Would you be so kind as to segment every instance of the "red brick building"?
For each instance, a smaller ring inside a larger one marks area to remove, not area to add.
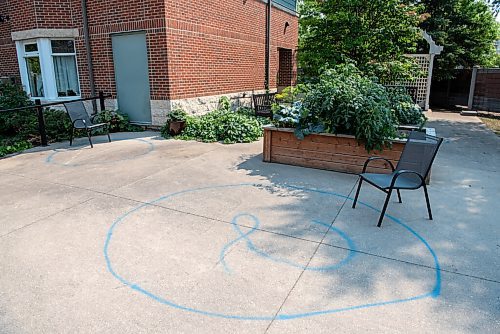
[[[220,95],[231,96],[236,103],[249,103],[252,92],[263,91],[265,87],[266,29],[267,0],[154,0],[134,1],[130,0],[86,1],[91,63],[87,54],[84,19],[85,13],[81,0],[0,0],[0,77],[19,77],[29,95],[48,101],[70,99],[76,96],[88,97],[91,92],[90,67],[93,72],[95,90],[113,94],[115,104],[135,121],[159,125],[164,123],[166,113],[177,104],[192,112],[208,111],[215,108]],[[298,38],[298,18],[296,12],[296,0],[274,0],[271,13],[270,37],[270,89],[291,84],[295,71],[295,55]]]

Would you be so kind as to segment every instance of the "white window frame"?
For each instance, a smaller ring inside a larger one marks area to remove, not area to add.
[[[21,79],[24,88],[28,95],[33,99],[40,99],[46,101],[62,101],[66,100],[77,99],[81,97],[81,89],[78,68],[78,62],[76,52],[76,43],[73,38],[39,38],[28,40],[16,41],[16,46]],[[71,96],[59,97],[55,77],[54,61],[53,56],[73,56],[75,60],[79,90],[80,94],[76,96]],[[39,57],[44,91],[45,96],[41,97],[32,96],[25,58],[35,55]],[[51,40],[71,40],[75,42],[75,49],[73,53],[52,53]],[[25,44],[37,44],[38,52],[25,52]]]

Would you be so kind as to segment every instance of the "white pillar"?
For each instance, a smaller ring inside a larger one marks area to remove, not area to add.
[[[472,73],[471,79],[470,86],[468,101],[468,109],[471,110],[472,110],[473,106],[475,89],[477,76],[478,69],[479,67],[478,66],[474,66]]]
[[[433,71],[433,66],[435,54],[430,54],[429,61],[429,65],[427,81],[426,94],[424,109],[425,111],[429,110],[430,104],[430,94],[432,81]]]

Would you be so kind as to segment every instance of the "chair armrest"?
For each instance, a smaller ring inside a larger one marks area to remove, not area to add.
[[[88,126],[85,120],[83,119],[74,119],[72,123],[73,127],[75,127],[75,123],[78,121],[80,121],[84,124],[85,128],[88,128]]]
[[[393,173],[395,170],[395,168],[393,164],[390,160],[387,159],[382,157],[375,156],[367,159],[363,167],[363,169],[362,173],[365,173],[368,166],[370,162],[378,160],[383,160],[389,163],[389,164],[391,168]]]
[[[400,170],[396,172],[395,172],[392,179],[390,188],[393,188],[396,182],[398,177],[404,174],[412,174],[417,175],[420,179],[422,184],[420,186],[425,183],[425,180],[423,176],[419,173],[415,171],[407,170]]]

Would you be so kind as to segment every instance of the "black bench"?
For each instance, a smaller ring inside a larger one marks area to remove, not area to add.
[[[273,114],[272,113],[272,106],[274,102],[275,104],[275,97],[276,93],[267,93],[263,94],[255,94],[252,96],[255,113],[256,116],[268,117],[272,118]]]

